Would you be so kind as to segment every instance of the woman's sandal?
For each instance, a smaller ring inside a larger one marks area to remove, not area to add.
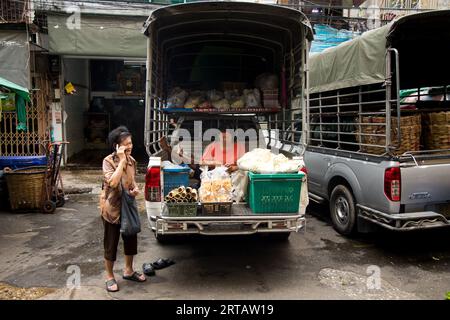
[[[117,283],[115,279],[110,279],[105,282],[106,286],[106,290],[109,292],[115,292],[119,291],[119,289]],[[112,290],[111,287],[113,286],[116,285],[117,287],[117,289],[116,290]]]
[[[151,264],[154,268],[154,269],[159,270],[170,266],[176,263],[174,261],[170,259],[163,259],[161,258]]]
[[[156,275],[155,270],[151,263],[144,263],[143,266],[143,271],[145,275],[150,276],[154,276]]]
[[[139,277],[143,275],[135,271],[132,275],[128,276],[123,275],[123,279],[137,282],[145,282],[146,280],[146,278],[143,279],[143,280]]]

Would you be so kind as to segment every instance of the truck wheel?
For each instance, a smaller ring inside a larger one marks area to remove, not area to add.
[[[350,190],[346,186],[342,185],[337,185],[333,190],[330,197],[330,209],[331,217],[334,229],[338,232],[343,235],[350,235],[356,231],[356,218],[355,202],[352,194]]]

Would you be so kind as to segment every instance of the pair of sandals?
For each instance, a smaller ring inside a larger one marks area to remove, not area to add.
[[[122,277],[123,279],[138,282],[145,282],[147,278],[141,279],[142,276],[143,275],[135,271],[132,275],[127,276],[123,275]],[[113,279],[107,280],[106,283],[106,290],[109,292],[115,292],[119,291],[119,289],[116,281],[113,277]],[[114,291],[112,288],[115,284],[117,287],[116,291],[115,289]]]
[[[169,259],[165,259],[160,258],[156,262],[150,263],[143,263],[143,271],[145,275],[150,276],[155,276],[155,270],[160,270],[175,264],[175,261]],[[109,292],[115,292],[119,291],[116,280],[115,279],[111,279],[106,282],[106,290]],[[140,277],[143,275],[135,271],[132,275],[128,276],[123,275],[123,279],[138,282],[145,282],[147,279],[142,280]],[[111,287],[115,285],[117,286],[117,290],[112,290]]]
[[[160,270],[168,267],[176,263],[174,261],[170,259],[165,259],[159,258],[156,262],[150,263],[144,263],[143,266],[143,271],[145,275],[149,276],[153,276],[156,274],[154,270]]]

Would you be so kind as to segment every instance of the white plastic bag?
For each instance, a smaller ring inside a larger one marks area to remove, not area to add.
[[[201,181],[201,185],[199,191],[199,195],[200,201],[205,203],[212,202],[232,202],[232,182],[229,174],[227,171],[227,167],[221,166],[209,171],[208,171],[207,167],[202,167]]]
[[[237,162],[239,169],[253,172],[258,173],[268,173],[266,174],[276,173],[297,172],[304,164],[302,159],[289,159],[282,154],[275,155],[268,149],[256,148],[251,151],[243,155]]]
[[[232,199],[234,202],[239,203],[244,201],[247,195],[248,181],[249,183],[248,175],[248,171],[239,170],[235,172],[234,171],[231,175],[232,185]]]

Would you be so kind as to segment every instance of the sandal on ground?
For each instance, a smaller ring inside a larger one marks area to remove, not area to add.
[[[115,292],[119,291],[119,289],[117,283],[115,279],[110,279],[105,282],[106,286],[106,290],[109,292]],[[112,290],[111,287],[113,286],[116,285],[117,287],[117,289],[116,290]]]
[[[155,270],[151,263],[144,263],[142,267],[143,269],[144,274],[148,276],[154,276],[156,275]]]
[[[146,280],[144,277],[143,281],[140,277],[143,275],[135,271],[132,275],[128,276],[123,275],[123,279],[128,280],[139,282],[145,282]]]
[[[174,261],[170,259],[163,259],[161,258],[151,264],[154,268],[154,269],[159,270],[170,266],[176,263]]]

